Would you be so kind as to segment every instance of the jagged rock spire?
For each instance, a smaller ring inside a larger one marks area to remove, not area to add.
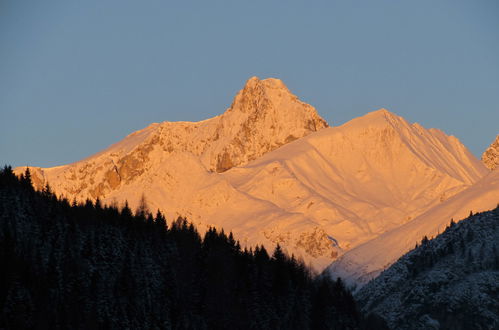
[[[261,80],[256,77],[252,77],[246,83],[243,89],[238,92],[228,110],[222,116],[215,135],[225,137],[228,143],[215,145],[217,152],[216,162],[211,164],[211,168],[214,164],[216,172],[222,172],[232,167],[246,163],[284,144],[312,133],[328,126],[327,122],[318,115],[314,107],[301,101],[293,94],[289,90],[281,80],[273,78]]]
[[[481,159],[484,165],[491,170],[496,170],[494,169],[499,168],[499,135],[497,135],[495,140],[487,149],[482,155]]]

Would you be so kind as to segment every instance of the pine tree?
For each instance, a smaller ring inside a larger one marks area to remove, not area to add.
[[[272,257],[272,259],[279,263],[281,263],[285,262],[286,258],[286,256],[283,251],[280,245],[281,244],[277,244],[273,254]]]
[[[149,209],[147,203],[146,198],[144,193],[143,192],[139,201],[139,204],[135,213],[135,215],[141,218],[145,219],[148,213],[149,213]]]
[[[121,210],[121,218],[124,220],[131,220],[133,215],[132,216],[132,212],[129,206],[128,201],[125,201],[125,205],[124,206]]]
[[[163,232],[167,230],[167,225],[166,220],[162,213],[161,213],[159,209],[158,208],[154,222],[157,227],[160,228],[160,232]]]
[[[23,176],[22,174],[21,177],[21,185],[25,187],[26,188],[30,188],[32,187],[32,183],[31,174],[29,168],[30,167],[26,167],[26,169]]]

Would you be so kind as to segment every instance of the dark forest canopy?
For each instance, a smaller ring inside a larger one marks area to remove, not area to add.
[[[168,223],[159,210],[155,216],[143,210],[134,213],[127,205],[121,209],[90,201],[80,204],[56,197],[48,186],[40,192],[32,188],[29,171],[17,178],[11,168],[6,166],[0,173],[0,329],[96,329],[100,328],[123,329],[348,329],[359,329],[360,320],[354,300],[341,281],[334,281],[326,277],[314,277],[304,264],[285,254],[278,245],[271,256],[262,245],[251,249],[243,249],[231,234],[211,228],[202,238],[193,225],[182,218]]]
[[[405,255],[356,293],[358,305],[363,312],[381,315],[391,327],[399,330],[436,328],[457,330],[480,329],[499,329],[499,205],[496,209],[472,214],[467,218],[456,222],[452,219],[444,231],[432,240],[424,236],[420,245]]]

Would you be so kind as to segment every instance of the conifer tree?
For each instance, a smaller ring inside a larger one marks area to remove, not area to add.
[[[29,188],[33,187],[32,186],[32,182],[31,175],[29,168],[30,167],[26,167],[26,169],[23,175],[21,175],[21,183],[24,187]]]
[[[139,204],[135,213],[136,216],[140,217],[145,219],[148,213],[149,213],[149,209],[147,203],[146,198],[144,193],[143,192],[139,201]]]

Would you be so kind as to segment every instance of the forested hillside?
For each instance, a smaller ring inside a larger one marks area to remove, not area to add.
[[[168,224],[162,213],[150,214],[144,205],[134,212],[127,206],[120,208],[90,201],[80,204],[56,197],[47,185],[41,192],[32,188],[29,170],[18,179],[7,165],[0,173],[0,329],[194,329],[354,329],[359,327],[359,318],[353,298],[340,281],[332,281],[323,277],[314,277],[303,263],[284,254],[279,245],[270,256],[263,246],[248,250],[242,248],[232,235],[212,229],[202,238],[193,225],[180,218]]]
[[[499,329],[499,207],[494,210],[470,215],[468,218],[457,223],[451,221],[445,232],[433,239],[423,238],[420,245],[402,257],[393,265],[355,294],[364,313],[375,313],[385,319],[392,329]]]

